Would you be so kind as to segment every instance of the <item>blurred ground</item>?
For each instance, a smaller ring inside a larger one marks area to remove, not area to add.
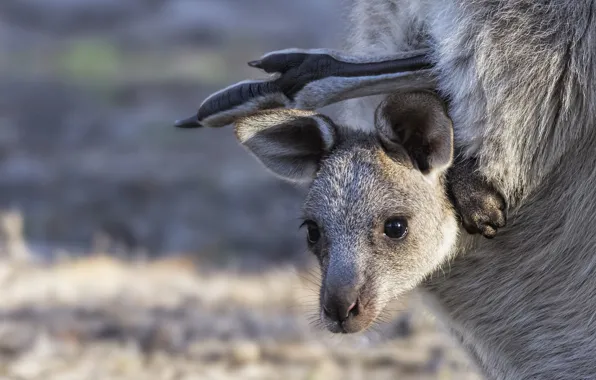
[[[459,350],[454,349],[444,335],[436,332],[430,320],[419,310],[414,309],[396,319],[392,319],[403,306],[393,304],[385,320],[367,333],[354,336],[330,335],[308,321],[315,313],[316,290],[311,282],[316,274],[298,273],[292,269],[282,268],[264,275],[254,276],[238,273],[203,272],[188,258],[171,258],[148,262],[129,263],[98,254],[94,257],[64,261],[48,267],[3,262],[0,268],[0,297],[3,301],[0,330],[0,379],[74,379],[141,379],[145,380],[194,379],[276,379],[324,380],[343,379],[477,379],[469,369]]]
[[[307,273],[311,258],[304,253],[304,235],[297,230],[303,192],[272,177],[236,143],[231,130],[178,131],[170,126],[175,119],[191,115],[205,96],[221,87],[255,75],[245,63],[271,50],[292,47],[336,47],[342,32],[340,0],[1,0],[0,5],[0,244],[0,363],[0,380],[51,379],[161,379],[473,379],[459,350],[411,303],[393,306],[383,322],[366,334],[347,337],[328,334],[309,323],[316,309],[316,275]]]

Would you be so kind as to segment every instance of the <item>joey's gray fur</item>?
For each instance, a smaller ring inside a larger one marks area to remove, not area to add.
[[[446,190],[445,177],[453,159],[453,127],[443,104],[435,94],[425,91],[391,95],[376,109],[373,131],[361,131],[353,125],[347,127],[336,125],[330,118],[308,111],[280,108],[260,111],[235,121],[235,131],[240,142],[272,172],[285,179],[310,183],[304,209],[304,218],[310,240],[318,236],[309,246],[319,260],[323,275],[321,291],[321,319],[332,332],[357,332],[369,326],[391,298],[414,288],[452,254],[457,235],[457,220]],[[387,230],[388,221],[398,222],[397,232]]]
[[[458,254],[444,270],[436,273],[420,286],[439,317],[453,331],[489,379],[596,379],[596,236],[590,230],[596,219],[596,9],[594,1],[520,0],[363,0],[354,2],[351,27],[356,29],[349,42],[351,52],[388,53],[429,47],[432,51],[440,90],[449,100],[456,144],[463,156],[477,159],[479,172],[499,189],[509,204],[509,225],[493,240],[462,234],[457,246]],[[362,115],[360,125],[369,118],[380,97],[347,101],[346,120],[353,120]]]

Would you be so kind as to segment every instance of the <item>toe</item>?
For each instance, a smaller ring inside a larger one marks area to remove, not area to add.
[[[500,211],[496,211],[491,213],[491,225],[496,228],[501,228],[505,226],[506,224],[506,218],[505,213],[504,213]]]
[[[489,225],[485,225],[483,229],[482,230],[482,235],[486,238],[491,239],[495,237],[497,233],[497,229],[496,229]]]

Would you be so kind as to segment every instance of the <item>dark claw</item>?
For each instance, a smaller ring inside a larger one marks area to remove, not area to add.
[[[277,54],[272,54],[262,59],[249,62],[249,66],[261,69],[268,73],[282,73],[282,74],[295,67],[299,67],[304,61],[313,54],[301,53],[279,53]]]
[[[262,61],[263,60],[255,60],[248,62],[248,64],[251,67],[257,68],[261,69]]]
[[[185,119],[177,120],[174,125],[175,127],[184,129],[195,128],[199,128],[203,126],[200,124],[196,115],[193,116]]]
[[[495,237],[497,233],[497,230],[491,226],[490,225],[486,225],[488,226],[485,226],[482,232],[483,237],[488,238],[486,239],[491,239]]]
[[[493,220],[495,224],[495,227],[500,228],[505,227],[507,222],[507,218],[505,210],[505,207],[499,208],[499,210],[502,211],[495,214],[494,213],[490,220]]]

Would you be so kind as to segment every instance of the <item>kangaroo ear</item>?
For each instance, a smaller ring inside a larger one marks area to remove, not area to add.
[[[428,91],[405,93],[396,93],[389,96],[380,104],[375,113],[375,125],[381,141],[387,150],[405,150],[418,170],[424,174],[433,177],[444,172],[451,165],[453,158],[453,129],[451,121],[447,114],[445,106],[438,96]]]
[[[332,149],[336,140],[336,127],[328,117],[313,112],[293,109],[273,109],[260,111],[249,116],[238,119],[235,123],[236,135],[241,144],[257,157],[261,163],[275,174],[285,179],[293,181],[309,181],[313,179],[319,167],[320,161],[324,154]]]

